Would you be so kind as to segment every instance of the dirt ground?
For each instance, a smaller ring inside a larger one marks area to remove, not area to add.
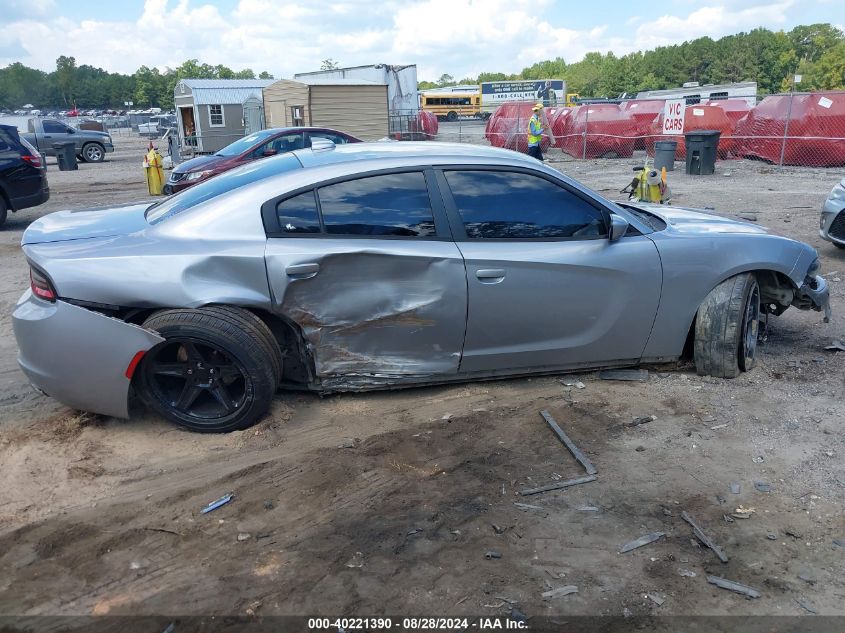
[[[678,204],[712,208],[719,214],[755,213],[760,224],[816,246],[832,290],[833,319],[826,325],[819,313],[793,310],[773,320],[756,369],[732,381],[698,377],[690,365],[651,367],[648,382],[605,382],[593,373],[320,398],[306,394],[278,395],[269,416],[255,428],[227,435],[204,436],[181,431],[137,407],[129,422],[76,412],[34,392],[17,366],[9,313],[28,283],[27,266],[19,248],[21,234],[31,220],[57,209],[112,205],[147,198],[141,165],[144,141],[123,136],[103,165],[81,165],[78,172],[59,172],[50,158],[51,201],[11,216],[0,234],[0,466],[6,484],[0,490],[0,615],[88,614],[245,615],[381,615],[502,616],[514,607],[529,618],[552,615],[845,615],[845,444],[843,440],[845,355],[823,350],[835,338],[845,337],[845,253],[818,238],[819,207],[842,170],[784,169],[747,161],[720,161],[715,177],[669,176]],[[635,159],[574,162],[551,152],[551,164],[612,198],[630,180]],[[518,490],[585,474],[539,415],[546,408],[599,469],[596,481],[560,491],[519,498]],[[687,510],[728,554],[726,565],[697,543],[680,513]],[[707,583],[709,573],[755,587],[763,596],[752,601]],[[654,531],[666,534],[653,543],[620,555],[623,544]],[[233,491],[233,501],[203,516],[203,505]],[[571,584],[578,592],[545,600],[542,593]],[[629,427],[634,418],[654,415],[654,421]],[[745,518],[734,518],[739,507],[755,510]]]

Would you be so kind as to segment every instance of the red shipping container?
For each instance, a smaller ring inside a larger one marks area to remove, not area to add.
[[[845,92],[821,93],[767,96],[737,124],[736,136],[741,137],[739,152],[744,157],[779,163],[782,149],[784,153],[784,164],[800,166],[829,167],[845,165]],[[784,146],[783,138],[787,131],[787,120],[789,118],[788,137]],[[790,110],[790,98],[794,101]]]

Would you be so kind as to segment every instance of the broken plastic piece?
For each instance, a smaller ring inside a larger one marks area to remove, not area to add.
[[[531,489],[521,490],[518,495],[526,496],[554,490],[562,489],[581,484],[592,482],[597,480],[596,475],[591,475],[584,477],[555,483]]]
[[[200,513],[205,514],[210,512],[230,502],[234,497],[234,493],[227,493],[227,494],[216,500],[210,503],[201,509]]]
[[[588,475],[594,475],[598,472],[596,468],[586,456],[572,441],[561,428],[547,410],[542,410],[541,414],[555,433],[575,458],[576,460],[580,462],[585,469]]]
[[[541,594],[544,599],[550,599],[567,595],[579,592],[577,586],[572,585],[568,585],[547,591]]]
[[[692,526],[694,535],[698,538],[701,543],[708,547],[715,553],[722,563],[728,563],[728,558],[723,549],[714,542],[710,537],[705,534],[701,528],[687,512],[683,511],[680,516]]]
[[[745,585],[719,577],[708,575],[707,580],[708,582],[717,586],[746,596],[750,598],[757,598],[761,597],[761,593],[755,589]]]
[[[665,532],[654,532],[627,543],[620,549],[619,553],[625,553],[656,541],[661,537],[665,536]]]

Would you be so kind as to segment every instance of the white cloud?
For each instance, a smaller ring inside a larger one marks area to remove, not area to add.
[[[146,0],[140,14],[123,21],[83,20],[61,17],[61,4],[51,0],[4,0],[10,7],[11,23],[3,30],[12,37],[0,51],[0,66],[16,61],[51,71],[59,54],[74,55],[78,62],[128,74],[141,66],[174,67],[190,58],[238,69],[268,70],[278,78],[316,69],[324,58],[332,58],[344,65],[377,63],[418,64],[418,77],[431,79],[448,72],[458,78],[486,71],[516,72],[535,62],[560,56],[572,63],[592,50],[621,54],[707,35],[715,38],[760,26],[784,28],[790,10],[799,11],[797,0],[709,0],[656,6],[674,7],[672,13],[659,13],[654,17],[614,16],[618,23],[615,32],[605,23],[575,29],[567,18],[568,7],[545,0],[285,0],[240,0],[232,10],[220,10],[209,0]],[[22,47],[26,55],[20,58],[2,57],[3,53],[19,55]],[[630,5],[632,13],[643,5]]]

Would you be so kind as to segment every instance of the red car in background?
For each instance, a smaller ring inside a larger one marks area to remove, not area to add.
[[[176,193],[213,176],[258,159],[310,147],[312,139],[327,139],[337,144],[356,143],[362,140],[342,132],[328,128],[306,127],[288,127],[262,130],[240,139],[211,155],[197,157],[175,166],[164,187],[164,194]]]

